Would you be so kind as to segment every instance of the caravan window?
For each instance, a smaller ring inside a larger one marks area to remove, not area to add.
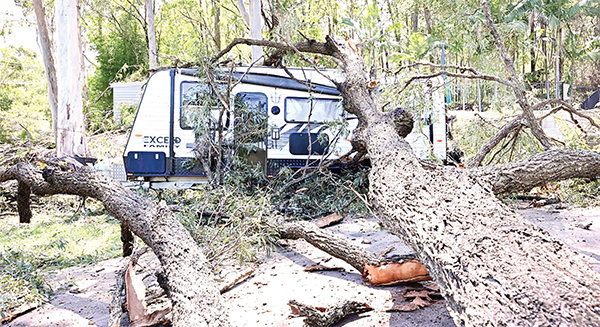
[[[216,126],[218,123],[220,112],[223,107],[214,95],[212,97],[212,89],[207,83],[191,82],[181,82],[181,94],[180,127],[183,129],[193,129],[195,121],[202,120],[202,115],[206,115],[207,113],[201,111],[210,109],[211,125]],[[229,117],[227,111],[223,117],[226,128],[229,124]],[[225,89],[225,85],[219,84],[219,88],[224,96]]]
[[[293,123],[306,123],[310,121],[312,123],[320,123],[334,121],[338,120],[343,117],[344,111],[342,105],[342,101],[338,99],[300,98],[293,97],[289,97],[285,99],[285,121]]]

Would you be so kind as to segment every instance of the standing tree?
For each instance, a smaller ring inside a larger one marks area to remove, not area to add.
[[[146,17],[147,31],[148,47],[149,63],[149,67],[151,70],[156,68],[158,65],[158,56],[156,40],[155,18],[154,5],[154,0],[145,0]]]
[[[56,0],[57,46],[58,67],[57,71],[58,83],[58,103],[56,128],[57,132],[56,137],[57,141],[56,146],[57,155],[77,156],[84,157],[89,153],[85,135],[83,111],[82,90],[83,81],[81,80],[82,74],[80,73],[82,56],[81,55],[81,35],[79,27],[78,7],[77,0]]]
[[[48,95],[52,118],[52,125],[55,138],[56,143],[57,129],[57,80],[55,64],[52,52],[52,44],[46,20],[46,12],[42,0],[33,0],[34,9],[38,27],[37,29],[41,51],[48,83]]]

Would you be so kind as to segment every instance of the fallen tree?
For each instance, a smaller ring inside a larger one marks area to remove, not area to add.
[[[426,265],[433,279],[440,285],[451,314],[458,325],[480,326],[489,325],[566,325],[575,326],[600,324],[600,277],[572,251],[544,231],[528,222],[496,198],[494,190],[499,193],[541,185],[555,179],[598,176],[597,166],[598,154],[593,152],[553,151],[535,156],[529,160],[503,167],[474,168],[465,170],[444,168],[420,162],[397,130],[397,126],[390,114],[380,111],[370,93],[368,72],[360,54],[349,44],[329,39],[308,50],[302,44],[302,50],[333,56],[344,70],[345,80],[337,85],[343,96],[349,111],[359,117],[360,124],[354,135],[354,140],[368,151],[372,167],[369,177],[370,187],[369,196],[378,217],[387,229],[399,236],[412,247],[420,261]],[[536,120],[522,90],[512,78],[519,103],[525,112],[520,117],[547,150],[553,147]],[[541,167],[556,172],[536,177],[531,172]],[[518,187],[511,183],[511,176],[531,180]],[[300,48],[279,44],[275,48],[296,52]],[[239,44],[254,44],[252,40],[235,40]],[[483,10],[489,12],[489,5],[482,3]],[[580,164],[580,168],[566,169]],[[505,183],[511,188],[502,188]]]
[[[0,183],[10,180],[17,180],[20,186],[19,196],[28,198],[18,203],[25,205],[30,197],[25,190],[40,196],[60,194],[69,194],[93,198],[102,202],[109,213],[120,220],[121,224],[143,240],[156,254],[161,263],[162,269],[159,280],[173,303],[172,320],[174,326],[230,326],[228,317],[223,308],[223,301],[205,256],[187,231],[175,217],[164,202],[156,204],[124,188],[120,182],[111,179],[86,166],[80,166],[60,161],[46,162],[43,169],[27,163],[21,163],[0,171]],[[20,213],[31,214],[24,211],[18,209]]]

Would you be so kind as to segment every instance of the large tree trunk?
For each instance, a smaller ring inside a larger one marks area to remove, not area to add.
[[[367,147],[372,166],[369,178],[370,198],[379,217],[387,229],[396,234],[412,247],[418,257],[427,267],[431,276],[441,286],[451,314],[458,325],[482,326],[487,325],[557,325],[584,326],[600,325],[600,276],[563,244],[544,231],[525,221],[521,216],[505,206],[490,191],[461,171],[440,169],[424,170],[408,144],[398,134],[393,125],[374,105],[367,88],[366,67],[356,52],[340,49],[347,80],[339,88],[348,104],[366,127],[355,135]]]
[[[56,13],[58,61],[57,69],[58,85],[58,95],[56,147],[56,155],[79,156],[84,157],[89,153],[87,145],[83,120],[82,85],[80,70],[81,66],[81,52],[77,0],[56,0]]]
[[[446,172],[442,174],[421,169],[408,144],[398,137],[390,125],[380,123],[370,125],[364,137],[372,163],[370,178],[370,197],[384,226],[408,243],[427,267],[431,276],[441,286],[451,314],[458,325],[482,326],[487,325],[548,325],[581,326],[600,325],[600,277],[573,252],[546,232],[525,221],[521,216],[505,206],[477,182],[458,172]]]
[[[9,180],[18,180],[20,185],[27,184],[31,192],[41,196],[57,194],[71,194],[94,198],[102,202],[107,210],[144,241],[154,252],[160,260],[162,268],[161,278],[169,296],[173,302],[173,326],[230,326],[228,318],[223,309],[223,301],[205,257],[189,233],[173,215],[164,202],[156,204],[124,188],[121,184],[85,166],[75,168],[62,166],[57,168],[51,164],[42,171],[28,164],[22,163],[0,172],[0,183]],[[25,188],[19,187],[19,192],[26,192]]]
[[[46,12],[42,2],[42,0],[33,0],[34,9],[38,27],[37,29],[42,56],[48,85],[48,95],[52,118],[52,125],[55,138],[56,143],[57,127],[57,79],[54,59],[52,53],[52,44],[46,21]]]
[[[412,247],[420,261],[426,265],[431,276],[440,286],[454,320],[460,326],[529,325],[600,326],[600,277],[571,250],[544,231],[530,223],[498,200],[492,191],[505,192],[501,184],[510,184],[511,176],[533,181],[513,189],[526,189],[554,178],[597,177],[600,173],[597,169],[600,157],[597,153],[584,151],[551,151],[513,165],[494,167],[507,171],[496,175],[485,169],[448,169],[418,161],[410,147],[399,134],[393,114],[381,112],[376,106],[368,88],[368,72],[360,54],[342,41],[336,42],[329,37],[325,43],[296,44],[294,49],[281,43],[243,39],[237,39],[214,59],[218,59],[235,44],[264,45],[287,51],[313,52],[333,56],[345,72],[345,81],[337,85],[346,103],[345,108],[358,117],[361,125],[354,132],[354,142],[368,150],[372,166],[370,174],[370,199],[377,215],[387,229],[399,236]],[[510,58],[504,57],[507,69],[511,70],[511,81],[525,114],[512,123],[516,126],[522,118],[533,130],[540,125],[530,123],[536,119],[526,115],[533,111],[525,98]],[[486,17],[495,37],[500,37],[491,22],[488,3],[483,3]],[[548,178],[534,176],[541,166],[547,168]],[[538,139],[543,145],[545,135],[542,131]],[[563,169],[570,166],[577,166],[572,169]]]

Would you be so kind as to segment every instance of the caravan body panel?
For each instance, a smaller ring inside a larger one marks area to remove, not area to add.
[[[343,110],[341,96],[331,81],[312,69],[289,69],[296,79],[309,82],[315,86],[308,92],[306,86],[291,79],[283,69],[261,67],[249,69],[242,67],[234,74],[239,81],[231,91],[230,108],[234,107],[236,95],[259,110],[267,111],[269,132],[264,141],[255,144],[263,159],[267,175],[272,175],[284,167],[302,167],[322,159],[330,160],[339,158],[353,149],[350,143],[352,131],[357,127],[358,119]],[[149,181],[164,181],[187,180],[202,182],[207,180],[201,165],[189,165],[195,157],[194,150],[196,142],[194,130],[185,124],[186,116],[193,105],[194,92],[205,92],[206,87],[195,75],[195,69],[157,71],[151,76],[146,85],[124,154],[124,162],[129,179],[142,178]],[[435,156],[443,160],[446,154],[445,111],[443,96],[433,95],[435,101],[431,127],[423,126],[423,131],[410,133],[407,139],[419,157],[430,157],[432,148]],[[423,136],[426,128],[432,129],[433,148],[429,139]],[[227,137],[232,137],[233,128],[227,128]],[[227,117],[233,125],[237,119],[232,115]],[[325,71],[330,76],[337,77],[333,71]]]

